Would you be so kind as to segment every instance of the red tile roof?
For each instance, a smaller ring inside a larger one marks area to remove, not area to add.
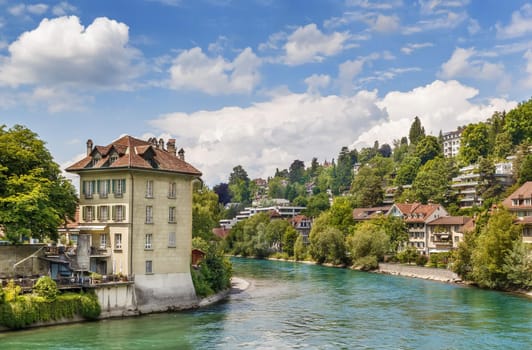
[[[139,169],[154,169],[193,175],[198,176],[202,175],[200,171],[163,147],[159,147],[155,144],[126,135],[106,146],[95,146],[89,155],[67,168],[66,171],[73,172],[77,172],[95,169],[134,168]],[[111,157],[115,153],[118,157],[114,162],[110,163]],[[102,158],[95,164],[92,160]]]
[[[426,218],[432,214],[436,210],[440,207],[440,204],[432,204],[410,203],[396,203],[395,206],[400,210],[403,215],[406,215],[405,222],[425,222]]]
[[[387,213],[390,209],[392,205],[388,206],[384,206],[367,208],[355,208],[353,211],[353,219],[356,220],[367,220],[382,214],[383,215]]]
[[[514,209],[528,209],[532,208],[532,205],[526,205],[522,204],[517,206],[513,205],[512,200],[532,199],[532,181],[526,182],[503,201],[502,204],[507,208],[511,210]]]

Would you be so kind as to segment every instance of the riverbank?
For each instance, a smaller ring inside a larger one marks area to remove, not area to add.
[[[398,264],[383,263],[379,263],[379,268],[372,272],[394,275],[430,280],[449,283],[463,283],[462,279],[455,273],[449,270],[437,268]]]

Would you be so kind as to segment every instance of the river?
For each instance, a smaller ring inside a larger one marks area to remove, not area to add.
[[[184,312],[156,314],[130,318],[109,320],[4,333],[0,333],[0,350],[15,349],[175,349],[532,349],[532,300],[520,296],[430,281],[287,262],[234,259],[234,274],[251,282],[250,287],[244,292],[231,295],[227,301],[198,310]]]

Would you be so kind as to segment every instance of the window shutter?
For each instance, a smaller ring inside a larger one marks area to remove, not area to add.
[[[112,217],[113,221],[116,221],[116,206],[113,206],[112,209]]]
[[[100,193],[100,180],[96,180],[96,191],[94,192],[99,193]]]
[[[113,179],[112,182],[112,193],[115,193],[115,186],[116,180]]]
[[[122,193],[125,193],[126,191],[126,180],[124,179],[120,180],[122,181]]]
[[[96,211],[98,212],[96,212],[97,218],[97,220],[100,220],[101,218],[101,206],[98,206]]]
[[[82,210],[82,218],[85,222],[87,215],[87,207],[84,206]]]
[[[125,205],[120,206],[122,207],[122,220],[124,220],[125,222],[126,218],[126,210]]]
[[[86,181],[82,181],[82,194],[85,195],[86,193]]]
[[[95,188],[96,190],[96,180],[93,180],[92,183],[92,193],[95,193],[96,192]]]

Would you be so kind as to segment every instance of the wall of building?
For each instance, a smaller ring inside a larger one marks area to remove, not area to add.
[[[199,300],[196,295],[190,272],[185,272],[181,273],[176,273],[145,275],[140,275],[135,277],[135,284],[138,310],[142,313],[158,312],[193,308],[198,306]]]
[[[135,292],[135,287],[133,282],[127,282],[123,283],[118,283],[102,285],[94,289],[101,307],[101,313],[100,318],[104,318],[124,316],[128,316],[138,314]]]
[[[48,274],[48,264],[37,257],[30,258],[14,267],[14,264],[28,257],[45,246],[41,244],[35,245],[12,245],[0,246],[0,277],[13,277],[18,275],[23,276],[27,276],[43,274]]]

